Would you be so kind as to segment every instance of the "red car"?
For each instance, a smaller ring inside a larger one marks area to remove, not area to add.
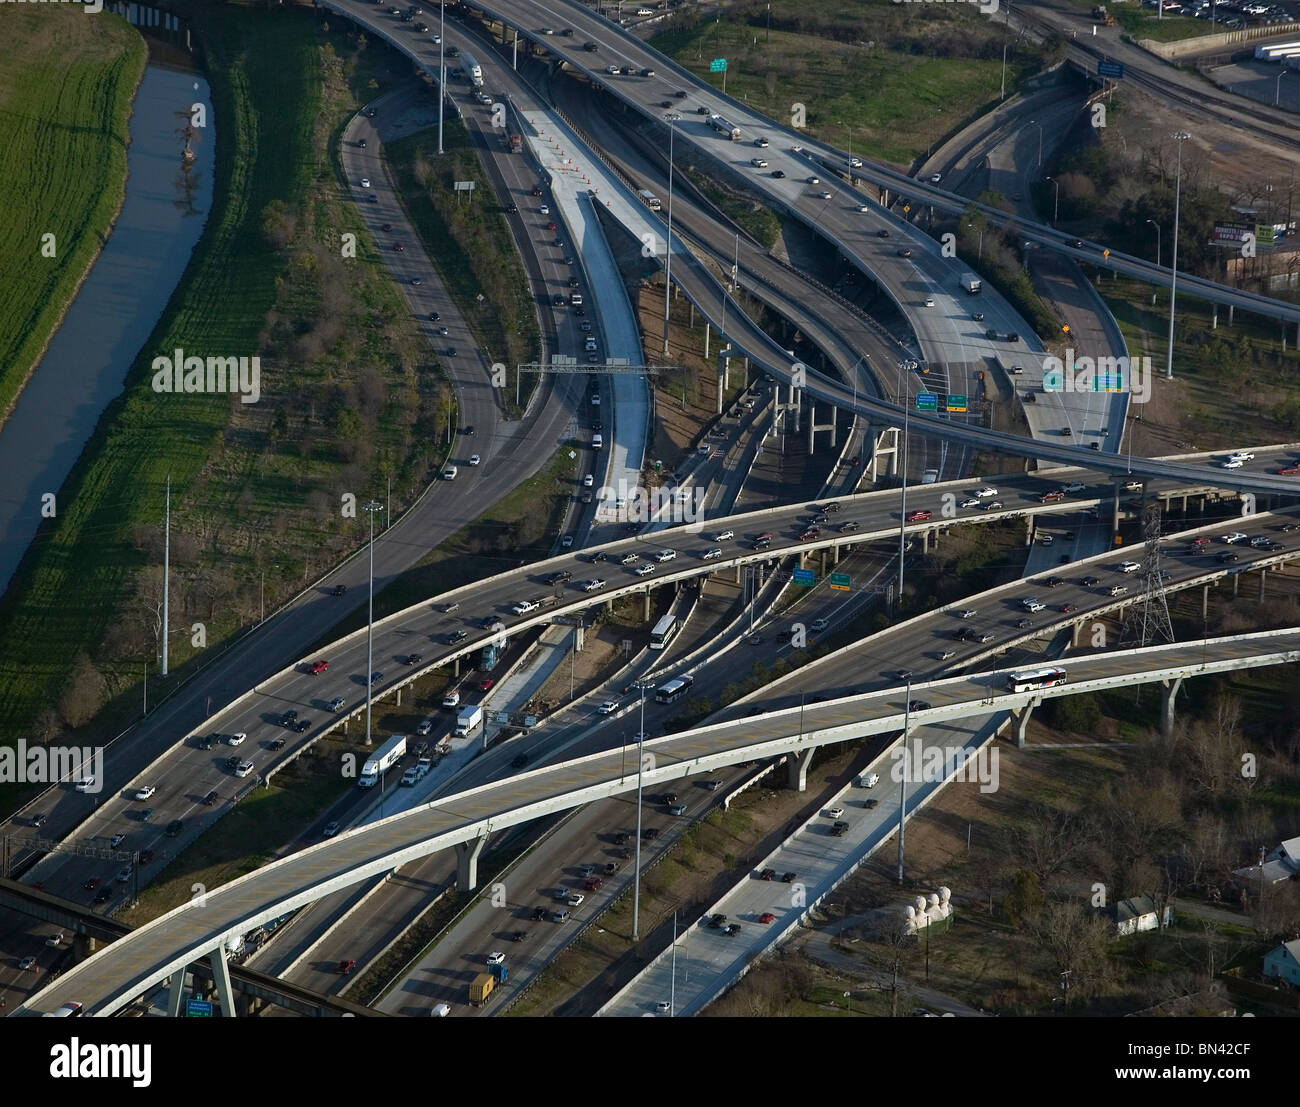
[[[400,243],[394,243],[392,247],[393,251],[398,252],[404,252],[404,246]]]
[[[488,677],[480,681],[478,687],[481,692],[487,692],[494,686],[495,678]]]
[[[328,660],[319,660],[312,663],[310,667],[310,674],[317,675],[327,670],[329,666]]]
[[[354,959],[348,959],[339,962],[337,969],[339,974],[346,974],[350,973],[355,969],[356,963]]]
[[[593,877],[585,881],[584,888],[588,891],[595,891],[600,889],[603,885],[603,879],[599,877]]]
[[[811,540],[819,537],[820,531],[818,528],[814,527],[806,530],[800,536],[801,540]]]
[[[775,921],[775,917],[773,913],[767,912],[769,913],[763,913],[759,918],[759,922],[765,924],[770,924]]]
[[[1300,465],[1292,465],[1292,466],[1281,468],[1276,471],[1280,475],[1291,475],[1300,473]]]
[[[549,231],[553,231],[557,230],[557,224],[553,221],[547,223],[546,228]]]
[[[907,522],[916,522],[929,520],[933,517],[931,512],[927,510],[916,510],[908,514],[907,518]]]
[[[1063,613],[1069,613],[1077,610],[1077,605],[1070,603],[1066,603],[1061,606],[1060,611]]]
[[[84,890],[93,891],[99,886],[99,880],[92,877],[85,881],[83,885]]]

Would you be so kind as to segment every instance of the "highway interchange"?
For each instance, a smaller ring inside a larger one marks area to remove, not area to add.
[[[730,787],[727,766],[812,745],[899,730],[901,673],[921,683],[1005,656],[1034,656],[1035,641],[1117,610],[1134,596],[1110,591],[1122,579],[1114,553],[1081,558],[1073,534],[1153,495],[1255,494],[1293,500],[1296,449],[1261,446],[1242,469],[1223,470],[1221,455],[1155,460],[1118,454],[1126,397],[1054,393],[1034,413],[1073,429],[1072,443],[1034,441],[962,422],[915,414],[911,424],[952,480],[907,489],[868,493],[739,514],[729,512],[753,457],[727,482],[721,512],[700,526],[650,531],[583,549],[595,516],[575,508],[567,526],[578,548],[427,600],[375,622],[373,694],[388,697],[434,669],[459,663],[503,631],[513,636],[598,604],[716,574],[722,579],[757,564],[770,576],[790,565],[848,566],[879,579],[904,530],[913,542],[940,540],[947,526],[1024,518],[1032,528],[1073,528],[1059,569],[912,619],[824,659],[797,681],[774,682],[699,732],[652,739],[658,767],[647,781],[659,785],[689,774],[715,774]],[[427,805],[313,845],[211,895],[201,921],[183,907],[60,977],[35,1003],[42,1010],[74,997],[105,1015],[227,936],[410,861],[433,858],[454,843],[590,802],[593,812],[627,789],[628,696],[608,720],[594,714],[595,695],[564,726],[493,751],[439,787]],[[155,822],[207,819],[201,797],[216,790],[220,810],[233,787],[223,748],[202,749],[202,738],[242,733],[259,775],[276,761],[261,752],[283,734],[285,759],[358,712],[367,686],[364,630],[312,651],[364,590],[365,560],[356,557],[254,631],[109,751],[104,793],[94,804],[70,789],[38,805],[57,833],[100,842],[125,832],[121,849],[137,851],[158,840],[135,827],[130,792],[144,781],[159,788]],[[832,241],[898,304],[924,361],[942,370],[947,386],[978,394],[974,373],[1009,352],[1005,343],[989,341],[932,241],[846,185],[843,153],[808,143],[706,89],[631,36],[577,4],[483,6],[643,111],[691,79],[676,136],[748,175],[749,145],[717,153],[721,141],[689,109],[722,110],[749,135],[772,136],[766,159],[786,176],[749,175],[776,203]],[[375,242],[456,387],[462,428],[450,460],[462,464],[457,482],[441,482],[374,544],[377,590],[542,464],[587,405],[581,381],[545,375],[524,418],[508,422],[469,332],[403,213],[378,155],[397,118],[426,112],[410,94],[392,94],[355,119],[341,142],[343,166]],[[905,348],[746,244],[745,268],[795,311],[816,297],[825,303],[802,327],[844,375],[873,381],[850,350],[891,365]],[[1287,514],[1261,515],[1240,525],[1277,548],[1233,544],[1240,560],[1225,564],[1221,540],[1193,555],[1182,537],[1165,541],[1171,590],[1285,563],[1300,554]],[[581,333],[573,314],[552,301],[572,273],[518,201],[510,221],[538,307],[543,356],[578,350]],[[1170,662],[1101,655],[1071,662],[1072,681],[1121,680],[1176,664],[1194,669],[1295,659],[1298,642],[1271,639],[1250,645],[1206,640]],[[992,705],[995,670],[991,677],[971,673],[928,687],[918,724],[961,718]],[[531,196],[536,174],[503,147],[473,109],[462,109],[502,198]],[[809,370],[804,395],[833,403],[879,425],[900,423],[900,406]],[[104,859],[53,851],[25,877],[78,902]],[[797,372],[779,343],[735,310],[727,334],[770,376],[787,381]],[[970,450],[988,448],[1073,468],[968,477]],[[870,164],[853,170],[861,179],[960,210],[965,200]],[[683,266],[680,285],[708,318],[717,319],[724,297],[715,277]],[[1026,335],[1017,353],[1041,355],[1041,347],[1000,297],[984,295],[989,325]],[[708,211],[682,199],[680,229],[724,252]],[[586,36],[601,43],[598,60],[658,69],[655,78],[606,77],[579,46]],[[427,986],[393,992],[393,1013],[419,1013],[451,992]],[[1206,285],[1202,293],[1296,322],[1287,305]],[[1039,226],[1024,233],[1068,256],[1095,261],[1096,251]],[[521,108],[531,91],[493,56],[486,67]],[[369,4],[344,0],[328,5],[371,25],[392,17]],[[554,830],[557,851],[592,832],[580,813]],[[1160,283],[1164,276],[1141,260],[1112,253],[1111,267]],[[563,761],[520,774],[507,760],[518,749]],[[304,737],[286,736],[278,720],[290,708],[311,719]],[[611,152],[629,173],[648,170],[631,144]],[[539,35],[538,13],[577,32],[572,39]],[[827,171],[830,199],[809,190],[809,169]],[[672,709],[651,707],[645,727],[653,737]],[[695,789],[688,817],[709,809],[709,793]],[[1039,498],[1077,480],[1084,487],[1050,503]],[[784,690],[814,674],[816,697]],[[1026,596],[1045,604],[1024,627]],[[1233,527],[1218,521],[1200,530],[1217,539]],[[418,61],[436,66],[437,51],[421,43]],[[721,642],[741,643],[745,628],[737,623]],[[921,257],[901,257],[899,241],[913,242]],[[904,406],[921,384],[915,378],[900,393]],[[579,283],[595,313],[598,289]],[[1015,696],[997,696],[999,709],[1021,706]],[[743,424],[738,441],[759,432]],[[966,627],[975,640],[953,640]]]

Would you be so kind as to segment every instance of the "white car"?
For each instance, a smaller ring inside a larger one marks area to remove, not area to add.
[[[495,951],[486,956],[486,963],[490,965],[496,965],[505,963],[505,954],[499,951]]]
[[[723,557],[723,550],[719,547],[715,547],[706,551],[702,555],[702,559],[707,560],[711,560]]]
[[[863,165],[862,159],[855,157],[849,157],[846,162],[850,168],[861,168]]]
[[[970,619],[975,617],[978,613],[978,611],[974,609],[966,609],[959,612],[959,617],[963,619]]]
[[[935,307],[935,301],[933,296],[927,296],[924,302],[924,306],[929,307]]]
[[[361,188],[371,188],[371,183],[369,178],[363,177],[360,182]]]
[[[591,488],[594,484],[594,474],[586,474],[583,478],[583,488]]]
[[[560,545],[562,549],[567,549],[572,547],[574,540],[573,535],[567,534],[562,537]]]
[[[875,773],[867,773],[858,778],[858,782],[859,786],[869,788],[875,787],[879,782],[879,776]]]
[[[598,578],[592,578],[583,584],[584,591],[588,592],[592,592],[604,587],[607,583],[604,579]]]
[[[641,564],[634,569],[635,574],[639,576],[646,576],[652,574],[655,570],[655,566],[651,564]]]
[[[808,179],[807,183],[811,185],[818,185],[822,182],[819,177],[815,175],[811,175]]]
[[[242,732],[231,734],[225,736],[225,743],[231,746],[238,746],[248,739],[246,733]]]
[[[656,561],[665,562],[675,559],[677,555],[675,549],[664,549],[655,554]]]
[[[842,807],[833,807],[828,809],[826,813],[827,817],[834,819],[840,819],[843,815],[844,811]]]
[[[1139,563],[1132,561],[1124,561],[1117,567],[1119,572],[1126,573],[1130,573],[1138,571],[1141,567]]]
[[[930,175],[929,179],[930,183],[934,184],[938,184],[942,179],[942,174],[937,172]]]
[[[239,763],[235,770],[236,777],[245,777],[252,772],[254,765],[252,761],[246,760]]]
[[[539,214],[546,215],[550,215],[550,209],[547,204],[543,204],[539,206]]]
[[[478,466],[481,462],[481,457],[477,454],[470,455],[469,462],[470,466]]]
[[[416,734],[420,736],[426,736],[431,732],[433,725],[433,719],[429,718],[425,718],[419,723],[415,729]]]
[[[832,193],[826,190],[822,190],[817,194],[819,198],[825,200],[829,200],[833,198]]]
[[[1232,458],[1218,463],[1220,468],[1231,470],[1243,467],[1244,462],[1239,459]]]
[[[598,713],[604,715],[609,715],[618,709],[618,702],[614,700],[607,700],[599,705],[598,709]]]
[[[593,394],[591,400],[592,406],[600,406],[601,400],[599,394]],[[589,339],[588,342],[593,341]]]
[[[751,159],[750,165],[759,168],[768,168],[768,163],[766,159],[756,157]]]
[[[810,629],[815,632],[821,632],[827,629],[829,625],[829,620],[825,618],[816,618],[810,625]]]
[[[536,601],[519,601],[513,605],[511,610],[517,615],[521,615],[529,613],[538,609],[541,605]]]
[[[999,493],[996,488],[989,486],[984,486],[977,489],[973,493],[975,497],[982,499],[995,496]]]
[[[585,899],[584,895],[575,892],[568,895],[564,901],[569,907],[576,907],[582,904]]]
[[[459,690],[453,689],[446,694],[442,701],[442,707],[447,709],[458,707],[460,700]]]
[[[1045,605],[1035,599],[1028,598],[1021,601],[1023,607],[1030,612],[1036,612],[1044,610]]]
[[[75,790],[82,793],[86,793],[95,790],[96,786],[96,780],[92,777],[85,777],[78,780],[75,785]]]
[[[961,501],[959,505],[960,508],[975,508],[981,506],[981,501],[976,498],[969,498]]]
[[[1234,544],[1245,540],[1247,536],[1241,532],[1231,532],[1221,536],[1221,540],[1227,544]]]
[[[155,794],[156,790],[155,786],[147,785],[136,789],[133,794],[133,799],[138,800],[148,800]]]
[[[1245,462],[1255,459],[1255,453],[1244,450],[1239,450],[1233,452],[1228,459]]]
[[[436,34],[431,36],[431,40],[433,44],[437,45],[441,44],[441,36]]]
[[[445,1003],[438,1003],[431,1009],[430,1014],[433,1017],[447,1017],[451,1012],[451,1008],[449,1004]]]
[[[718,542],[728,541],[734,539],[734,532],[731,530],[725,530],[718,533],[713,536],[713,541]]]
[[[870,213],[872,209],[870,205],[862,204],[864,205],[858,205],[856,210],[860,213]]]
[[[335,697],[327,705],[330,710],[336,712],[342,712],[346,705],[345,701],[343,697]]]

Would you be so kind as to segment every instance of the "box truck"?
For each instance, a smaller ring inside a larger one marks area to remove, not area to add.
[[[961,284],[964,290],[969,294],[977,294],[981,291],[982,285],[981,279],[973,273],[969,272],[964,272],[961,277]]]
[[[378,783],[381,774],[401,760],[407,752],[406,736],[392,736],[377,752],[364,763],[358,783],[362,787],[372,787]]]
[[[455,731],[456,736],[465,736],[471,734],[483,720],[483,709],[480,704],[462,706],[458,713]]]

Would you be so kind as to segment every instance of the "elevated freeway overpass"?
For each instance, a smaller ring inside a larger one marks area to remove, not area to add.
[[[51,1011],[66,1002],[82,1003],[90,1015],[106,1016],[183,970],[195,959],[212,953],[219,994],[229,994],[221,979],[221,948],[226,940],[331,892],[453,845],[460,850],[473,885],[474,856],[488,833],[638,787],[637,750],[623,748],[547,767],[431,802],[426,806],[352,831],[265,866],[172,911],[129,934],[62,974],[14,1013],[27,1015]],[[1008,690],[1006,672],[994,670],[914,684],[912,694],[924,697],[932,706],[915,714],[919,721],[937,721],[995,709],[1022,710],[1045,698],[1300,660],[1300,629],[1290,629],[1078,657],[1060,664],[1069,674],[1068,684],[1020,692]],[[643,783],[653,787],[739,762],[792,754],[799,758],[818,746],[902,729],[905,711],[903,689],[895,688],[704,727],[645,743]]]

